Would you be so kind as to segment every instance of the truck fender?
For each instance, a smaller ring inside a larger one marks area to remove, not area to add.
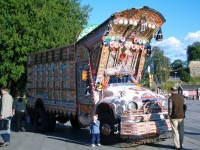
[[[97,106],[96,110],[96,114],[97,113],[99,117],[103,114],[105,113],[109,113],[116,119],[117,119],[116,116],[114,109],[113,111],[113,106],[111,106],[112,104],[105,103],[101,103]]]
[[[39,107],[45,110],[44,101],[44,100],[39,97],[38,96],[35,102],[35,105],[34,110],[35,110]]]

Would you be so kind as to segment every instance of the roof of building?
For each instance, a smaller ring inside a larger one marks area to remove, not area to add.
[[[179,87],[183,90],[190,90],[199,89],[200,87],[200,85],[180,85]]]

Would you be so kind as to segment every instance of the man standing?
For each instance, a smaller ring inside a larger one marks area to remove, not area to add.
[[[180,149],[182,148],[184,137],[184,118],[185,114],[184,109],[184,98],[180,95],[177,93],[177,89],[174,87],[172,87],[171,90],[171,95],[168,100],[168,115],[169,115],[172,128],[172,133],[173,135],[175,148]]]
[[[16,98],[13,103],[13,115],[15,115],[17,127],[17,132],[24,131],[25,131],[25,114],[26,104],[24,100],[24,99],[21,98],[19,93],[17,93],[16,96]]]
[[[9,127],[6,133],[1,133],[1,136],[4,141],[5,142],[1,145],[0,146],[3,147],[9,145],[10,141],[10,128],[12,116],[12,106],[13,100],[12,96],[8,93],[8,88],[4,87],[1,88],[2,98],[2,103],[1,112],[0,119],[8,119],[9,121]]]

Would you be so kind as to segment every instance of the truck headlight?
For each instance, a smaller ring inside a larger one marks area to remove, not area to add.
[[[118,100],[114,102],[116,104],[114,105],[119,105],[120,104],[120,100],[119,102]]]
[[[124,107],[120,105],[118,106],[117,106],[116,110],[118,114],[122,114],[124,111]]]
[[[127,107],[127,110],[137,110],[137,108],[138,108],[136,103],[134,102],[129,102],[126,107]]]
[[[123,105],[121,106],[125,105],[125,100],[121,100],[120,105]]]

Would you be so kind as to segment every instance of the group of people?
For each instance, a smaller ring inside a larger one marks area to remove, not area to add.
[[[26,105],[25,101],[21,98],[19,93],[16,94],[16,98],[13,102],[13,98],[9,93],[9,92],[8,88],[4,87],[1,88],[2,98],[0,119],[7,119],[8,121],[8,129],[6,130],[1,130],[0,133],[2,138],[4,142],[4,143],[1,144],[0,147],[4,147],[8,145],[9,145],[10,141],[10,133],[11,123],[13,116],[15,116],[17,128],[17,132],[21,131],[25,131],[25,113]]]
[[[0,145],[2,147],[9,145],[10,141],[10,130],[11,120],[14,114],[16,118],[17,130],[18,131],[25,131],[24,124],[24,120],[26,105],[25,101],[21,98],[19,94],[16,94],[16,98],[13,103],[13,99],[12,97],[8,92],[8,88],[4,87],[1,88],[2,98],[2,105],[1,110],[0,119],[8,119],[9,121],[9,127],[7,131],[5,133],[0,131],[1,136],[4,141],[4,143]],[[187,108],[183,97],[177,93],[177,89],[173,86],[171,89],[171,95],[168,100],[168,115],[170,119],[172,129],[172,133],[175,147],[176,149],[180,149],[183,147],[184,133],[184,124],[185,112]],[[93,120],[90,124],[90,132],[92,136],[91,141],[92,147],[95,147],[95,141],[99,147],[100,145],[100,121],[98,120],[98,116],[99,115],[95,114],[93,116]]]

